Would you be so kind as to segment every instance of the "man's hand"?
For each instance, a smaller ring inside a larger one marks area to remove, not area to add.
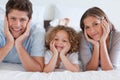
[[[13,47],[14,43],[14,39],[10,31],[9,30],[7,17],[5,17],[4,26],[4,32],[7,42],[8,43],[10,43]]]
[[[21,45],[24,40],[29,36],[30,28],[30,24],[31,20],[30,20],[27,25],[26,30],[22,35],[15,40],[15,46],[19,45],[20,44]]]

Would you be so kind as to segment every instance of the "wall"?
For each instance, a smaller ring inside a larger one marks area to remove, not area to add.
[[[116,25],[114,26],[118,26],[116,27],[120,26],[120,12],[119,7],[120,9],[120,3],[119,5],[120,1],[120,0],[31,0],[33,4],[34,5],[45,6],[46,8],[44,18],[46,20],[50,20],[54,18],[54,6],[59,4],[66,5],[77,6],[84,7],[88,7],[97,6],[103,9],[107,14],[110,19],[113,23],[114,24]],[[0,0],[0,6],[4,6],[4,4],[5,4],[7,0]]]

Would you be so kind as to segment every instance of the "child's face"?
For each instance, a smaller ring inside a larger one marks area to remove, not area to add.
[[[63,48],[65,48],[68,42],[69,43],[70,43],[69,38],[69,36],[67,32],[63,30],[61,30],[57,32],[53,40],[55,41],[55,47],[60,54],[61,50],[63,50]]]

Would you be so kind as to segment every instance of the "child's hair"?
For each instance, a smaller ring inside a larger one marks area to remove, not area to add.
[[[79,50],[79,43],[80,43],[78,34],[77,33],[73,28],[64,26],[62,25],[57,25],[59,26],[49,28],[49,29],[46,34],[45,39],[45,45],[47,49],[50,49],[50,43],[53,39],[58,31],[64,30],[65,31],[68,33],[69,39],[71,46],[70,51],[69,49],[69,53],[76,52]]]

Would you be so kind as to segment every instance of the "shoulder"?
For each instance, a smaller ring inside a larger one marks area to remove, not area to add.
[[[43,33],[41,34],[45,33],[45,29],[40,27],[44,27],[39,24],[35,24],[31,23],[30,28],[30,33],[34,34],[39,33]]]
[[[46,50],[45,53],[45,57],[51,57],[52,56],[52,52],[50,50]]]
[[[39,24],[35,24],[31,23],[30,28],[30,33],[29,37],[33,38],[44,38],[45,34],[45,30],[42,28],[41,30],[41,26]],[[38,36],[39,36],[40,37],[38,37]]]
[[[4,30],[4,21],[0,20],[0,32],[3,32]]]
[[[73,57],[77,57],[79,52],[75,52],[68,54],[68,57],[71,57],[69,58]]]
[[[120,31],[114,31],[112,34],[112,44],[119,44],[120,42]]]
[[[116,37],[114,38],[119,37],[120,37],[120,31],[116,31],[118,30],[114,31],[113,32],[113,37]]]
[[[112,33],[112,37],[113,41],[120,40],[120,31],[115,31]]]

